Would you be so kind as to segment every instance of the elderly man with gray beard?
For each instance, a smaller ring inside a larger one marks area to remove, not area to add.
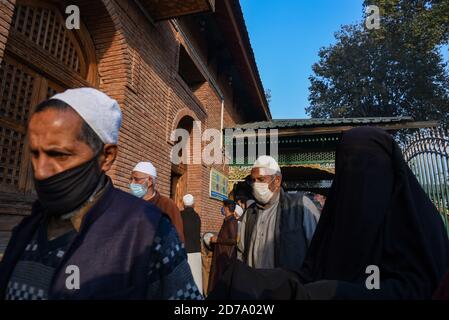
[[[238,245],[239,259],[251,267],[259,269],[268,269],[281,268],[294,271],[298,271],[301,267],[314,232],[319,218],[319,211],[314,204],[304,193],[288,194],[282,190],[282,176],[280,168],[275,159],[269,156],[261,156],[255,162],[252,169],[250,182],[256,202],[247,209],[241,224],[241,235]]]

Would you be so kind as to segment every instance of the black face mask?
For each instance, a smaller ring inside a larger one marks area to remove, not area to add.
[[[47,211],[49,215],[59,216],[72,211],[76,209],[86,202],[95,190],[101,179],[104,174],[100,169],[97,156],[94,156],[92,159],[74,168],[67,170],[43,180],[38,180],[34,179],[35,188],[40,202]]]

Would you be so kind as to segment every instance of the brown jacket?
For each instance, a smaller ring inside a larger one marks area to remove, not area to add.
[[[214,245],[214,250],[208,284],[208,294],[212,291],[222,276],[227,267],[237,258],[237,249],[236,249],[238,230],[238,222],[232,215],[225,218],[222,226],[217,237],[217,241]]]
[[[158,191],[156,191],[154,197],[147,201],[153,204],[157,207],[170,218],[172,223],[177,231],[181,241],[185,243],[184,238],[183,224],[180,211],[173,200],[160,194]]]

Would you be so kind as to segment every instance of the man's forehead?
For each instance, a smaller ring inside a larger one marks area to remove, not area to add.
[[[61,143],[69,140],[78,141],[79,136],[82,125],[82,119],[73,113],[61,111],[53,109],[48,109],[41,112],[33,114],[28,126],[28,131],[31,141],[35,137],[39,137],[39,141],[43,141],[42,138],[45,138],[46,143],[56,142]]]
[[[42,111],[33,114],[29,123],[29,127],[35,127],[41,125],[56,127],[72,127],[74,126],[80,128],[83,121],[81,117],[72,109],[58,110],[57,108],[49,107]]]
[[[254,177],[268,176],[272,176],[276,174],[277,173],[273,170],[267,168],[263,168],[255,167],[257,168],[252,168],[251,172],[251,176]]]
[[[147,174],[146,174],[142,172],[136,171],[132,171],[132,175],[136,177],[148,177],[151,175]]]

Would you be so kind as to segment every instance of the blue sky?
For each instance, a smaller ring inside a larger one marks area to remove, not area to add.
[[[318,61],[319,48],[335,43],[334,33],[340,30],[341,25],[350,24],[360,21],[363,15],[363,0],[240,0],[262,81],[266,89],[271,89],[272,99],[270,107],[274,119],[298,118],[308,118],[304,110],[308,105],[308,88],[310,84],[308,79],[312,72],[311,66]],[[445,56],[449,59],[447,50],[445,50]]]

